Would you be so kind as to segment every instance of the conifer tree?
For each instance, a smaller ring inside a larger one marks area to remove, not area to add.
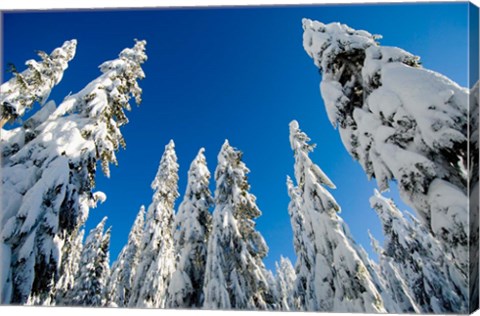
[[[154,191],[152,202],[149,206],[146,215],[145,228],[140,248],[140,261],[136,270],[129,302],[129,307],[139,307],[162,308],[166,307],[166,296],[171,277],[174,271],[175,257],[173,235],[173,229],[174,215],[173,210],[175,201],[178,196],[178,165],[174,147],[173,139],[165,147],[156,176],[151,186]]]
[[[400,279],[407,283],[408,293],[421,313],[467,313],[467,283],[465,278],[453,265],[450,258],[442,249],[440,244],[418,221],[412,214],[408,221],[396,207],[391,200],[384,198],[377,190],[370,200],[371,205],[377,213],[382,223],[384,235],[384,246],[381,252],[384,274],[386,269],[394,269],[399,275]],[[387,280],[392,281],[392,278],[386,275]]]
[[[110,228],[104,232],[105,223],[107,218],[105,217],[95,228],[90,231],[81,254],[80,262],[80,266],[76,276],[74,285],[71,291],[67,295],[67,300],[65,305],[72,306],[77,306],[100,307],[106,305],[106,301],[105,292],[110,270],[109,265]]]
[[[311,236],[307,236],[305,217],[302,207],[302,202],[299,189],[295,187],[293,182],[289,176],[287,176],[287,187],[290,200],[288,208],[291,223],[294,237],[293,242],[297,260],[295,266],[296,279],[294,284],[293,295],[293,299],[294,301],[292,310],[305,311],[307,306],[306,297],[314,297],[314,286],[310,277],[313,272],[315,255]]]
[[[280,309],[279,300],[279,294],[277,290],[277,281],[272,271],[265,268],[266,269],[263,269],[266,280],[266,287],[267,291],[265,293],[265,301],[267,302],[267,306],[268,310],[274,310],[272,311],[278,310]]]
[[[212,231],[209,238],[204,290],[205,295],[204,308],[211,309],[233,309],[264,310],[270,307],[272,296],[268,286],[267,273],[262,260],[267,253],[268,249],[262,236],[255,229],[254,219],[262,214],[255,203],[256,197],[249,192],[250,186],[247,181],[247,174],[249,170],[242,161],[242,153],[229,145],[228,141],[225,141],[218,156],[218,165],[215,172],[216,187],[215,194],[215,207],[212,220]]]
[[[312,243],[313,251],[307,261],[310,266],[305,268],[301,267],[298,271],[307,271],[304,276],[300,273],[297,278],[306,278],[301,282],[306,284],[306,290],[304,299],[306,311],[360,312],[385,312],[381,297],[377,290],[367,269],[359,254],[359,250],[342,219],[338,215],[340,208],[330,193],[323,186],[335,187],[331,180],[327,177],[319,167],[312,162],[308,155],[315,146],[308,143],[310,140],[307,135],[300,130],[297,122],[293,120],[290,124],[290,141],[295,157],[295,175],[300,203],[299,207],[304,216],[305,226],[305,232],[302,237],[308,239],[304,244]]]
[[[382,289],[382,297],[388,313],[421,313],[413,298],[411,297],[407,282],[403,280],[403,276],[399,273],[393,262],[393,259],[384,255],[383,250],[376,239],[369,233],[369,235],[373,249],[379,258],[379,264],[374,266],[375,271],[380,279],[380,284],[376,287]]]
[[[140,253],[141,239],[144,233],[145,211],[144,205],[142,206],[139,211],[129,234],[127,243],[120,252],[117,259],[112,266],[111,272],[106,291],[107,305],[115,307],[127,307],[132,291],[133,278],[139,262],[140,260]]]
[[[381,191],[388,189],[391,180],[396,180],[402,200],[415,210],[423,224],[442,242],[444,251],[450,255],[464,275],[468,275],[468,249],[467,158],[468,128],[467,116],[468,110],[468,91],[440,74],[421,68],[418,57],[398,48],[381,46],[375,41],[381,37],[372,35],[365,31],[357,31],[338,23],[325,24],[315,21],[303,19],[303,46],[322,73],[321,92],[330,121],[338,129],[344,145],[353,158],[359,162],[369,178],[375,178]]]
[[[95,182],[97,162],[101,162],[105,174],[109,177],[109,163],[116,163],[115,151],[125,143],[119,128],[128,122],[123,109],[130,109],[129,101],[132,95],[140,103],[141,91],[136,81],[145,77],[140,65],[146,60],[144,41],[138,41],[133,48],[124,49],[116,60],[105,62],[100,67],[103,74],[79,92],[69,96],[56,109],[52,103],[42,110],[30,126],[29,136],[19,150],[10,155],[2,164],[2,230],[0,234],[2,257],[8,264],[1,267],[1,276],[2,303],[24,304],[30,296],[45,301],[51,297],[52,286],[59,278],[58,269],[61,265],[61,253],[67,252],[69,247],[75,243],[76,234],[87,219],[89,209],[106,198],[102,192],[93,193]],[[17,138],[4,140],[2,135],[2,146],[9,148],[10,141],[17,141]]]
[[[280,259],[280,263],[276,262],[276,285],[277,299],[278,309],[284,311],[289,311],[293,309],[295,305],[294,298],[294,286],[296,278],[295,271],[289,259],[282,256]]]
[[[62,250],[61,265],[59,269],[59,274],[60,276],[55,286],[55,294],[54,301],[55,305],[65,305],[65,301],[67,298],[68,294],[72,289],[75,283],[75,278],[80,266],[80,259],[83,248],[84,229],[83,229],[78,232],[74,232],[71,237],[65,240],[66,244],[62,245]]]
[[[64,72],[68,67],[68,62],[74,58],[76,50],[77,40],[65,41],[61,47],[54,49],[50,55],[40,50],[37,54],[41,57],[41,61],[29,60],[26,63],[27,69],[20,73],[11,65],[12,78],[0,86],[0,112],[1,116],[0,125],[1,129],[6,122],[15,120],[24,115],[25,111],[31,108],[34,103],[38,102],[42,105],[46,102],[50,94],[51,89],[61,81]]]
[[[176,258],[175,272],[173,273],[167,296],[167,307],[174,308],[185,307],[192,308],[199,308],[203,306],[203,286],[204,282],[207,253],[207,244],[208,238],[211,228],[211,215],[208,208],[214,203],[209,187],[210,175],[204,154],[204,148],[201,148],[192,163],[188,172],[188,181],[184,199],[180,205],[174,223],[174,236],[175,248],[177,253]]]

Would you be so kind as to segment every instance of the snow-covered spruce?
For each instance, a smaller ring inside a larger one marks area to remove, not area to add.
[[[211,216],[209,209],[213,203],[213,199],[209,188],[210,174],[207,166],[203,148],[201,148],[192,163],[188,172],[188,181],[186,191],[182,202],[179,207],[174,223],[174,239],[176,255],[175,271],[172,276],[167,296],[167,307],[172,308],[199,308],[203,306],[203,288],[207,255],[207,243],[209,234],[211,230]]]
[[[307,297],[314,297],[314,286],[310,277],[313,273],[315,258],[314,247],[310,237],[307,234],[304,211],[302,207],[302,200],[301,193],[298,188],[294,184],[291,178],[287,175],[287,184],[288,194],[290,198],[290,202],[288,208],[293,234],[293,243],[297,259],[295,265],[295,270],[296,278],[293,291],[293,305],[290,309],[301,311],[307,310]]]
[[[324,24],[320,22],[303,19],[303,47],[323,74],[320,88],[329,119],[334,126],[338,127],[341,138],[348,152],[359,162],[369,178],[375,178],[381,191],[388,189],[390,180],[396,179],[402,200],[416,211],[424,225],[442,242],[444,251],[451,254],[464,275],[468,274],[468,234],[467,185],[467,133],[468,91],[440,74],[421,68],[419,58],[399,48],[378,46],[377,37],[365,31],[357,31],[338,23]]]
[[[362,312],[373,313],[386,311],[381,297],[372,281],[372,278],[358,252],[360,248],[355,243],[342,219],[338,215],[340,208],[333,197],[323,186],[335,187],[331,180],[326,176],[320,168],[311,161],[309,154],[315,146],[308,143],[310,140],[306,134],[300,130],[297,122],[293,120],[290,124],[290,139],[291,147],[294,152],[295,162],[294,168],[297,185],[299,203],[297,207],[304,216],[305,232],[299,237],[308,239],[303,244],[310,244],[312,254],[297,254],[297,257],[308,256],[308,267],[297,267],[297,279],[302,278],[298,285],[305,284],[304,308],[308,311]]]
[[[281,307],[279,303],[279,294],[277,290],[277,281],[275,276],[272,271],[268,269],[264,269],[264,273],[266,280],[267,284],[266,288],[268,289],[267,293],[265,295],[269,311],[270,310],[280,310]]]
[[[409,285],[403,277],[398,271],[393,262],[393,259],[384,255],[383,251],[378,242],[369,231],[372,247],[379,257],[379,264],[374,266],[376,272],[381,277],[381,284],[380,286],[384,292],[382,296],[386,308],[388,312],[397,313],[420,313],[420,310],[414,300],[409,293],[410,293]]]
[[[67,295],[65,305],[72,306],[101,307],[106,305],[106,298],[105,291],[110,271],[109,266],[109,255],[110,233],[110,227],[104,232],[106,216],[96,227],[90,231],[81,254],[80,262],[80,266],[75,278],[75,282],[73,288]]]
[[[41,61],[29,60],[25,63],[28,68],[20,73],[12,66],[13,77],[11,79],[0,86],[0,112],[1,116],[0,125],[0,129],[7,122],[12,121],[24,115],[25,111],[31,108],[34,103],[38,102],[42,105],[46,102],[50,94],[51,89],[61,81],[64,72],[68,67],[68,62],[74,58],[76,50],[77,40],[65,41],[62,46],[55,49],[49,55],[42,51],[37,53],[41,57]]]
[[[208,250],[204,290],[205,297],[204,308],[211,309],[226,309],[267,310],[273,303],[273,297],[268,287],[267,273],[262,260],[267,253],[268,249],[262,236],[255,229],[254,219],[262,215],[255,202],[255,196],[249,192],[250,186],[247,181],[247,174],[249,170],[242,161],[242,153],[229,145],[228,141],[225,141],[218,155],[218,165],[215,172],[216,187],[215,194],[215,206],[212,222],[212,230],[208,242]]]
[[[361,245],[357,245],[357,253],[365,265],[366,268],[370,275],[370,279],[375,286],[381,297],[383,302],[383,305],[387,313],[404,313],[402,308],[405,306],[399,306],[394,299],[393,295],[390,291],[389,285],[387,283],[381,270],[381,267],[373,260],[369,257],[365,249]],[[373,237],[370,235],[371,239]]]
[[[129,307],[166,308],[166,296],[172,274],[174,272],[175,256],[173,236],[174,212],[173,208],[176,199],[179,195],[178,190],[178,166],[173,139],[166,146],[159,165],[158,171],[153,181],[151,186],[154,191],[151,204],[149,205],[146,216],[145,227],[140,247],[140,260],[137,267],[132,287],[132,291],[129,302]]]
[[[72,290],[75,280],[76,275],[79,269],[81,255],[83,248],[83,239],[85,231],[81,229],[82,230],[73,232],[71,236],[65,240],[65,243],[62,247],[62,258],[59,270],[59,278],[55,285],[55,295],[51,297],[54,305],[65,305],[68,293]]]
[[[412,214],[408,221],[396,207],[392,201],[382,196],[377,190],[370,200],[371,205],[377,213],[382,223],[384,235],[384,249],[376,250],[381,253],[381,264],[384,275],[390,284],[397,281],[392,279],[391,273],[398,273],[400,279],[407,283],[408,293],[421,313],[467,313],[468,309],[468,294],[466,278],[453,265],[450,258],[443,250],[439,241],[434,238],[429,231],[424,228]],[[387,270],[393,268],[387,265],[393,266],[394,270],[390,272]],[[408,303],[396,301],[400,304]]]
[[[128,305],[132,291],[132,287],[134,275],[140,260],[140,249],[142,238],[144,232],[145,218],[145,209],[143,205],[139,211],[129,234],[127,244],[122,249],[112,267],[106,290],[107,306],[116,307],[128,307]]]
[[[2,173],[1,200],[2,215],[0,222],[3,228],[0,233],[1,251],[0,255],[6,264],[2,264],[0,276],[1,302],[23,304],[30,295],[46,301],[51,294],[51,287],[59,278],[58,272],[62,261],[61,254],[67,252],[69,246],[75,243],[76,233],[87,219],[89,209],[105,199],[104,193],[92,193],[95,182],[97,161],[101,161],[105,173],[109,175],[108,163],[116,163],[115,152],[124,141],[119,128],[128,121],[122,109],[130,109],[129,101],[132,95],[139,103],[141,91],[136,82],[145,76],[140,66],[146,59],[144,41],[138,41],[133,48],[123,49],[118,59],[103,63],[100,68],[103,74],[79,92],[68,97],[56,108],[54,102],[49,102],[22,126],[11,131],[1,130]]]
[[[276,289],[277,297],[276,295],[278,310],[287,311],[293,310],[295,305],[294,298],[294,288],[296,277],[295,271],[289,259],[282,256],[279,263],[277,262],[275,263],[276,267]]]

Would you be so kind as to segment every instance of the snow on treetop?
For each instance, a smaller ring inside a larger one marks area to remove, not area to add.
[[[402,216],[399,211],[395,206],[392,200],[385,197],[375,188],[374,195],[369,199],[371,207],[375,210],[382,221],[387,221],[393,217],[400,217]]]
[[[222,149],[228,147],[226,146],[230,146],[228,139],[225,139],[223,146],[222,144]]]
[[[294,120],[292,120],[289,125],[291,131],[294,130],[295,130],[299,129],[299,125],[298,121]]]
[[[97,224],[97,226],[91,229],[89,235],[87,236],[86,243],[90,242],[89,241],[89,240],[97,238],[96,234],[99,233],[101,234],[103,232],[104,228],[105,225],[108,218],[107,216],[104,216],[101,221]]]
[[[294,150],[296,156],[304,160],[305,165],[309,168],[309,172],[311,172],[313,176],[320,180],[322,184],[333,189],[336,188],[335,184],[329,178],[321,169],[318,165],[314,164],[313,163],[308,156],[308,153],[313,151],[317,144],[309,144],[310,138],[304,132],[299,129],[299,124],[296,120],[292,120],[289,125],[290,129],[290,141],[292,150]]]
[[[145,50],[147,42],[144,40],[135,40],[135,44],[133,48],[127,48],[123,50],[120,54],[121,59],[129,59],[134,61],[138,63],[142,63],[146,61],[147,59],[147,55],[145,54]]]
[[[217,158],[218,158],[218,162],[219,166],[222,165],[222,166],[227,164],[228,160],[227,156],[228,157],[235,155],[241,155],[240,151],[235,151],[235,150],[229,143],[228,139],[227,138],[222,146]]]
[[[359,49],[364,50],[368,47],[377,45],[375,41],[381,37],[377,35],[373,35],[368,32],[361,30],[355,30],[344,24],[337,23],[324,24],[318,21],[314,21],[304,18],[302,21],[304,31],[303,36],[303,42],[304,48],[309,55],[313,58],[315,63],[319,68],[324,69],[332,59],[347,51]]]
[[[191,170],[194,165],[202,164],[206,164],[206,159],[204,154],[205,152],[205,148],[201,147],[203,148],[200,148],[196,156],[192,162],[190,168]]]
[[[76,52],[77,40],[75,39],[64,42],[62,46],[54,49],[49,56],[42,52],[38,53],[44,63],[51,67],[53,78],[53,82],[52,86],[59,83],[63,76],[63,72],[68,66],[68,62],[74,58]],[[30,70],[35,70],[40,72],[43,68],[41,64],[36,61],[32,59],[26,61],[24,65],[27,65]]]
[[[207,167],[206,160],[204,153],[206,149],[202,147],[199,150],[196,157],[195,157],[190,166],[188,173],[189,180],[191,176],[192,181],[188,183],[188,188],[196,190],[206,183],[202,182],[206,181],[207,183],[210,176],[210,172]]]
[[[295,120],[292,120],[289,125],[290,137],[290,141],[291,147],[294,151],[303,150],[307,152],[311,152],[317,146],[314,144],[309,144],[307,143],[311,140],[305,133],[301,131],[299,127],[299,123]]]
[[[178,170],[179,166],[177,162],[177,158],[175,150],[175,145],[173,140],[169,140],[171,141],[165,146],[165,150],[162,156],[158,169],[156,176],[152,182],[151,187],[155,192],[154,196],[154,200],[157,202],[161,200],[165,200],[165,203],[169,203],[172,205],[177,197],[179,196],[178,187]]]
[[[0,86],[0,111],[3,120],[8,121],[23,116],[26,110],[32,107],[34,102],[38,102],[42,105],[46,102],[50,94],[51,89],[60,82],[63,76],[63,72],[68,68],[68,62],[73,59],[76,51],[77,40],[65,41],[61,47],[54,49],[50,55],[42,51],[37,54],[41,57],[41,61],[29,60],[25,63],[28,68],[20,73],[12,66],[13,77],[9,80]]]
[[[173,140],[170,140],[168,144],[165,146],[165,150],[162,156],[158,170],[155,178],[151,185],[152,189],[160,191],[165,190],[165,192],[169,192],[167,187],[163,188],[163,186],[169,186],[164,183],[173,173],[174,175],[173,169],[178,169],[177,158],[175,151],[175,144]]]
[[[58,84],[61,80],[63,75],[62,71],[66,69],[68,66],[67,62],[73,59],[75,55],[76,51],[77,42],[76,38],[71,40],[63,42],[65,43],[59,48],[55,48],[52,52],[49,58],[61,60],[61,63],[55,65],[55,68],[60,68],[61,71],[57,73],[59,75],[55,79],[55,84]],[[30,66],[30,61],[27,61],[26,64]]]

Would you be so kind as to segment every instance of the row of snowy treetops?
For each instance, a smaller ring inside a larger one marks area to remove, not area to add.
[[[336,23],[329,24],[303,19],[303,46],[322,72],[321,91],[330,121],[338,130],[346,148],[379,187],[369,201],[383,225],[384,241],[382,246],[372,238],[372,245],[379,257],[378,263],[371,260],[350,234],[347,226],[338,214],[340,207],[327,189],[336,187],[309,155],[315,147],[296,121],[290,123],[290,143],[295,158],[294,179],[286,178],[290,203],[288,209],[293,231],[296,263],[281,257],[274,275],[262,262],[269,249],[260,233],[255,230],[255,219],[261,215],[247,180],[248,169],[242,161],[242,153],[225,141],[219,153],[214,175],[215,193],[209,191],[210,175],[202,148],[190,166],[186,191],[176,213],[174,207],[178,192],[178,166],[173,140],[167,145],[151,187],[154,192],[150,206],[140,209],[125,245],[113,265],[109,264],[110,231],[104,218],[84,239],[84,226],[90,209],[106,198],[103,193],[94,191],[97,163],[109,176],[109,163],[117,164],[115,152],[125,144],[120,127],[128,122],[124,110],[130,110],[130,98],[140,104],[142,91],[137,82],[145,76],[140,66],[146,61],[145,41],[137,41],[133,48],[124,49],[117,59],[103,63],[100,67],[102,74],[78,93],[70,95],[58,106],[47,98],[75,55],[76,40],[68,41],[50,54],[40,53],[41,61],[28,60],[24,72],[13,71],[14,76],[1,86],[0,104],[1,110],[2,195],[0,221],[1,257],[0,294],[2,304],[28,304],[135,307],[364,312],[464,313],[478,305],[478,224],[473,210],[469,228],[468,192],[478,192],[478,156],[467,151],[468,146],[478,150],[478,88],[471,93],[443,76],[422,68],[417,57],[398,48],[379,46],[376,36]],[[415,210],[416,215],[400,211],[382,193],[394,180],[404,201]],[[17,127],[5,129],[3,124],[19,120],[36,102],[44,106]],[[472,119],[468,120],[469,102]]]

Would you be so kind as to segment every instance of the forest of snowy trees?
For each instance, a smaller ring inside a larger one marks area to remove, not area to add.
[[[321,73],[321,93],[329,119],[338,132],[346,149],[378,187],[370,199],[371,207],[377,214],[383,230],[383,244],[370,237],[379,260],[372,260],[351,235],[347,224],[339,215],[341,208],[330,191],[336,186],[310,156],[316,146],[293,118],[289,126],[293,165],[287,178],[285,192],[289,197],[288,213],[290,217],[296,261],[278,257],[275,271],[268,270],[263,262],[269,248],[256,226],[255,220],[262,215],[248,181],[249,170],[242,158],[242,152],[226,140],[219,150],[213,175],[207,165],[204,148],[200,148],[188,171],[187,187],[182,196],[178,189],[179,173],[174,140],[167,143],[151,185],[152,195],[150,204],[139,209],[125,245],[116,258],[110,258],[111,231],[106,217],[87,234],[84,229],[90,210],[106,199],[105,193],[94,190],[98,164],[109,177],[109,164],[118,164],[115,153],[126,145],[120,129],[129,122],[125,112],[131,109],[131,98],[140,105],[142,92],[138,82],[145,77],[141,66],[147,59],[145,41],[136,41],[133,47],[124,49],[117,58],[100,65],[101,74],[78,92],[68,96],[58,106],[49,99],[50,92],[61,80],[76,52],[76,40],[67,41],[49,54],[40,51],[41,61],[28,60],[24,72],[13,71],[13,77],[0,86],[1,136],[0,304],[149,308],[185,308],[382,313],[466,313],[478,307],[478,225],[469,221],[469,212],[478,212],[478,154],[468,148],[478,149],[478,85],[470,92],[440,74],[422,68],[417,57],[399,48],[379,46],[378,36],[337,23],[326,24],[303,19],[303,47]],[[416,214],[399,210],[393,201],[381,195],[392,185],[398,186],[401,198]],[[25,120],[19,120],[36,105],[35,113]]]

